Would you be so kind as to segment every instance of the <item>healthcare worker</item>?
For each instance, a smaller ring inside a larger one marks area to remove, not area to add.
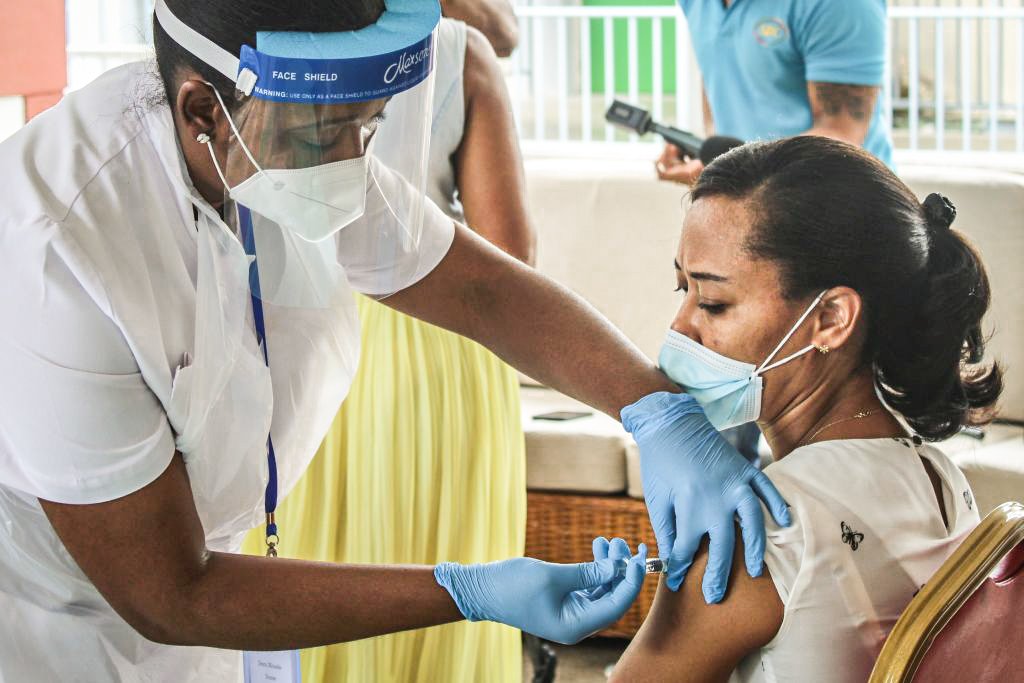
[[[788,523],[786,506],[767,480],[719,438],[694,399],[682,393],[587,304],[455,224],[422,196],[423,166],[428,139],[437,3],[423,0],[156,2],[157,80],[144,63],[117,68],[63,101],[0,146],[0,321],[0,610],[0,680],[234,680],[271,671],[278,682],[297,678],[295,649],[466,619],[502,622],[549,639],[573,643],[620,617],[642,587],[644,548],[622,568],[607,558],[577,565],[555,565],[521,558],[480,565],[441,564],[436,567],[349,566],[234,555],[246,530],[264,521],[269,556],[282,539],[273,512],[307,465],[346,392],[360,352],[352,289],[380,298],[395,308],[475,339],[524,371],[622,420],[639,442],[645,491],[661,554],[670,560],[669,587],[677,590],[703,535],[710,534],[711,559],[703,583],[708,600],[721,599],[732,559],[735,514],[743,528],[748,571],[760,573],[765,540],[760,497],[780,523]],[[373,134],[394,97],[411,99],[394,125],[409,151],[402,168],[388,169],[371,155]],[[169,100],[153,102],[161,81]]]

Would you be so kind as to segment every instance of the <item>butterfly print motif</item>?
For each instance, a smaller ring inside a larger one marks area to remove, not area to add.
[[[864,539],[864,534],[853,531],[851,527],[844,521],[841,521],[842,542],[851,546],[852,551],[856,551]]]

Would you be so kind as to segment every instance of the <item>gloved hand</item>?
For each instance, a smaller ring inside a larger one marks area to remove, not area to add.
[[[715,430],[694,398],[686,394],[659,392],[645,397],[621,411],[623,426],[633,435],[639,447],[644,494],[658,544],[660,557],[669,559],[667,586],[674,591],[679,589],[706,532],[710,537],[709,558],[702,585],[707,603],[719,602],[724,596],[730,573],[735,542],[734,516],[738,514],[745,548],[745,565],[752,578],[762,574],[765,540],[764,518],[758,498],[763,500],[777,523],[789,527],[790,517],[786,503],[767,477],[751,465]]]
[[[509,625],[545,639],[565,644],[573,644],[617,621],[632,605],[639,593],[645,577],[646,548],[641,544],[637,555],[629,560],[624,576],[616,577],[621,560],[607,559],[577,564],[552,564],[529,558],[518,558],[484,564],[466,565],[447,563],[438,565],[434,572],[437,582],[447,590],[466,619],[470,621],[489,620]],[[599,594],[591,594],[592,589],[603,589]]]
[[[627,542],[620,538],[615,538],[610,541],[603,537],[596,537],[592,543],[592,550],[595,561],[608,560],[614,561],[616,565],[616,579],[587,591],[587,595],[593,599],[597,599],[614,588],[624,577],[629,567],[629,561],[633,558]],[[641,543],[637,552],[644,554],[646,562],[647,547]]]

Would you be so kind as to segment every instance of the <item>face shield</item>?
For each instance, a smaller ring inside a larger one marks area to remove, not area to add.
[[[175,17],[162,0],[156,0],[156,17],[168,35],[186,49],[236,83],[236,101],[222,104],[232,130],[225,164],[219,164],[208,136],[199,136],[208,146],[226,190],[224,216],[254,259],[249,278],[253,294],[274,305],[319,308],[331,306],[345,275],[338,258],[338,232],[356,224],[361,234],[359,260],[382,278],[376,291],[392,294],[414,268],[422,230],[433,93],[434,40],[441,10],[435,0],[388,0],[378,23],[353,32],[258,32],[255,46],[244,45],[236,58]],[[383,125],[404,151],[402,159],[389,165],[403,181],[398,188],[389,179],[386,190],[379,181],[380,167],[370,161],[374,137]],[[389,118],[388,105],[398,97],[402,101],[395,118]]]

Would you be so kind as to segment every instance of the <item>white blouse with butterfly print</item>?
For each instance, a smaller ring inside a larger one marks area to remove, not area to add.
[[[908,602],[979,521],[972,493],[964,475],[940,449],[917,440],[885,438],[825,441],[800,448],[765,470],[792,508],[794,525],[782,529],[769,520],[766,564],[785,608],[784,622],[772,642],[744,658],[731,681],[772,681],[861,682],[867,679],[884,639]],[[942,482],[944,516],[922,459],[929,461]]]

